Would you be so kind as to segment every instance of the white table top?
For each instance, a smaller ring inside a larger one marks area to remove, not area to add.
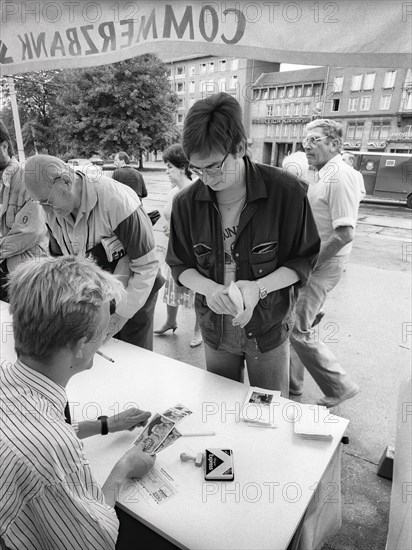
[[[216,432],[216,436],[200,437],[183,437],[157,455],[156,468],[165,470],[173,479],[178,492],[173,498],[161,504],[148,503],[131,485],[119,495],[119,503],[125,510],[181,548],[200,549],[283,549],[287,547],[331,458],[335,451],[348,424],[346,419],[329,415],[328,420],[333,437],[331,441],[304,440],[293,433],[293,416],[299,404],[280,398],[276,409],[277,429],[253,428],[239,420],[239,414],[249,387],[188,365],[113,339],[101,350],[114,359],[114,364],[97,355],[92,369],[74,376],[68,384],[67,391],[74,420],[91,420],[102,414],[112,415],[132,405],[160,414],[170,406],[182,403],[194,412],[178,425],[181,432]],[[89,460],[96,479],[102,485],[116,460],[133,444],[139,432],[133,431],[92,437],[84,441],[84,451]],[[179,457],[181,452],[198,453],[209,447],[233,449],[235,478],[233,482],[205,482],[202,468],[196,468],[193,462],[182,462]],[[2,351],[2,358],[14,360],[10,335]],[[2,309],[2,320],[9,313]]]

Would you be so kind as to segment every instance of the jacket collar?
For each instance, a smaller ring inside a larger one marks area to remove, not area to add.
[[[248,156],[244,156],[243,159],[245,163],[245,171],[247,195],[246,202],[249,203],[264,198],[268,197],[265,184],[259,170],[260,165],[252,162]],[[195,196],[195,200],[202,201],[211,201],[216,203],[216,192],[212,191],[208,186],[204,184],[199,177],[198,186]]]

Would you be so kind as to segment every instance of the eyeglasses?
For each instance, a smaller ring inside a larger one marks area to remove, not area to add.
[[[204,168],[200,168],[192,165],[193,164],[189,164],[189,169],[196,174],[200,176],[202,176],[204,172],[205,173],[209,176],[211,176],[215,175],[220,171],[222,171],[223,167],[224,164],[229,154],[228,152],[221,161],[205,167]]]
[[[50,197],[53,190],[53,186],[55,182],[55,180],[54,180],[48,196],[47,199],[37,200],[32,199],[32,203],[33,202],[36,204],[43,206],[52,206],[52,204],[50,201]]]
[[[329,138],[329,136],[324,136],[318,137],[308,136],[310,137],[305,137],[302,141],[302,143],[303,147],[307,147],[308,145],[312,145],[316,143],[321,140]]]

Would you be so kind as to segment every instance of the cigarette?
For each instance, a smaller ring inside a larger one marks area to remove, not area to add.
[[[114,359],[105,354],[99,350],[96,353],[107,360],[113,363],[115,362]]]
[[[194,432],[192,433],[188,433],[182,434],[182,437],[189,437],[206,436],[215,436],[216,434],[216,432]]]

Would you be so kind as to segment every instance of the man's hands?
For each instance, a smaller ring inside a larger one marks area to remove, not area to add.
[[[127,318],[121,316],[116,313],[115,313],[110,316],[110,318],[109,329],[104,339],[103,344],[107,342],[111,337],[118,333],[128,320]]]
[[[234,326],[239,325],[242,329],[249,322],[253,314],[254,309],[259,301],[259,288],[255,281],[240,280],[235,282],[241,291],[245,308],[240,314],[237,314],[236,308],[228,294],[228,287],[216,283],[214,290],[207,294],[206,298],[208,306],[212,311],[218,314],[228,314],[234,316],[233,323]]]
[[[106,504],[113,507],[115,504],[121,489],[125,482],[130,481],[134,479],[143,477],[154,465],[157,457],[143,451],[143,443],[140,443],[127,451],[114,466],[106,481],[103,486],[102,490],[105,497]]]
[[[150,412],[141,410],[134,407],[132,407],[121,413],[112,416],[107,418],[109,433],[125,430],[132,430],[137,427],[141,427],[146,425],[151,415]]]
[[[143,441],[129,449],[117,463],[125,475],[126,479],[140,478],[146,474],[154,465],[156,460],[156,455],[148,453],[143,451]]]
[[[207,305],[214,313],[219,314],[226,314],[231,315],[235,317],[237,314],[236,308],[227,293],[229,288],[216,283],[211,291],[206,294]]]
[[[236,281],[236,284],[239,288],[242,294],[245,308],[241,313],[234,318],[233,323],[234,326],[239,326],[242,328],[247,325],[251,318],[254,310],[256,306],[259,301],[259,288],[255,281],[239,280],[241,281]]]

